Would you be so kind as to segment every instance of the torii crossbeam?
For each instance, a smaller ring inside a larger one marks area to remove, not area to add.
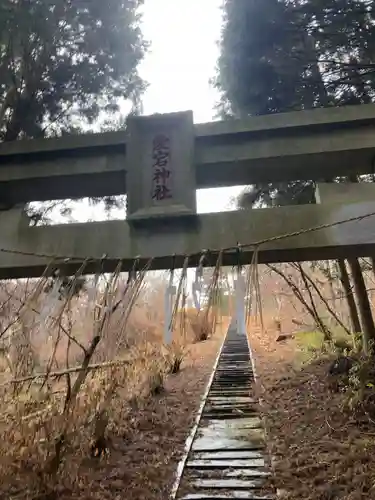
[[[363,105],[251,118],[243,121],[217,122],[194,126],[192,112],[186,112],[130,118],[127,132],[121,132],[9,143],[0,145],[0,202],[6,210],[0,211],[0,278],[39,276],[52,257],[58,257],[70,274],[88,257],[85,272],[94,272],[100,260],[104,270],[111,271],[122,259],[124,271],[131,269],[136,258],[140,267],[152,258],[151,269],[162,269],[181,266],[187,255],[191,266],[197,266],[202,251],[207,251],[205,265],[213,265],[221,249],[224,266],[238,263],[237,244],[242,245],[241,258],[243,264],[251,260],[255,243],[262,242],[259,253],[259,262],[297,261],[375,255],[375,190],[373,185],[325,184],[318,186],[320,204],[196,215],[196,188],[305,179],[319,180],[336,176],[373,172],[375,152],[375,105]],[[127,220],[37,227],[31,227],[22,207],[25,202],[93,196],[126,194],[128,199]],[[351,222],[340,224],[348,218]]]

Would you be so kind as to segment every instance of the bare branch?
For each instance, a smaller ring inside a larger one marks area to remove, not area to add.
[[[69,374],[79,373],[85,371],[87,372],[127,365],[131,364],[129,360],[119,360],[115,361],[93,364],[87,364],[87,366],[83,366],[83,364],[79,366],[57,371],[46,373],[38,373],[21,378],[13,379],[6,382],[0,385],[0,388],[10,385],[22,384],[31,381],[35,381],[39,379],[52,378],[56,379],[61,378]]]

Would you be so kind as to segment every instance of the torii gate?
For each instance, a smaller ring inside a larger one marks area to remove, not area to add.
[[[262,241],[258,262],[298,261],[375,255],[375,223],[370,214],[375,213],[375,184],[323,184],[318,187],[318,204],[196,215],[196,188],[241,185],[260,182],[331,178],[335,176],[373,172],[375,152],[375,104],[290,113],[237,120],[194,125],[192,111],[130,118],[127,132],[109,133],[15,142],[0,145],[0,200],[6,209],[0,212],[0,278],[32,277],[40,275],[53,256],[60,258],[68,273],[73,273],[85,258],[92,258],[85,268],[86,273],[96,270],[94,261],[100,261],[105,254],[102,271],[112,271],[121,259],[124,272],[131,269],[135,259],[139,257],[139,265],[153,257],[151,269],[165,269],[181,267],[187,255],[190,267],[198,266],[203,249],[207,250],[205,265],[214,265],[219,249],[228,249],[223,254],[222,265],[236,265],[238,257],[237,246],[242,244],[242,263],[250,262],[254,248],[251,243]],[[128,220],[32,227],[22,207],[30,201],[126,194],[128,201]],[[282,234],[301,233],[292,237],[278,239]],[[336,224],[346,219],[357,219],[345,224]],[[325,226],[313,232],[308,229]]]

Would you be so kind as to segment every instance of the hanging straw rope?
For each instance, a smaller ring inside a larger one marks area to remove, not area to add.
[[[255,303],[255,315],[256,319],[259,315],[262,330],[264,330],[264,326],[262,305],[260,283],[258,265],[258,259],[260,245],[254,247],[252,258],[252,260],[247,270],[246,279],[246,325],[250,326],[249,325],[254,304]]]
[[[176,325],[176,321],[178,313],[179,306],[181,298],[181,295],[185,286],[187,286],[185,284],[187,277],[187,272],[189,260],[189,257],[185,257],[183,267],[179,281],[177,289],[176,297],[173,308],[171,318],[170,324],[169,326],[172,332],[173,332],[174,329]]]
[[[209,332],[214,332],[217,326],[218,320],[218,302],[220,290],[220,280],[222,264],[222,252],[220,251],[217,259],[213,274],[212,279],[209,286],[208,293],[208,301],[207,306],[204,312],[203,319],[203,326],[207,331],[207,336]]]

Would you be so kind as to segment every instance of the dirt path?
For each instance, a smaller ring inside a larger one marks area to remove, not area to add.
[[[126,498],[134,500],[165,500],[168,496],[185,443],[214,363],[222,340],[222,334],[218,333],[214,338],[202,343],[193,345],[180,373],[169,377],[166,383],[166,390],[164,394],[146,400],[125,419],[121,435],[115,439],[110,457],[99,463],[91,461],[80,472],[80,481],[65,498],[122,500]]]
[[[375,423],[361,427],[344,407],[345,394],[332,392],[329,387],[327,374],[330,361],[322,359],[299,367],[294,363],[295,347],[292,340],[284,345],[274,342],[275,335],[272,331],[262,338],[256,331],[252,336],[252,342],[259,378],[258,390],[264,401],[263,411],[266,419],[269,447],[273,457],[277,459],[274,482],[285,500],[355,500],[375,498]]]

